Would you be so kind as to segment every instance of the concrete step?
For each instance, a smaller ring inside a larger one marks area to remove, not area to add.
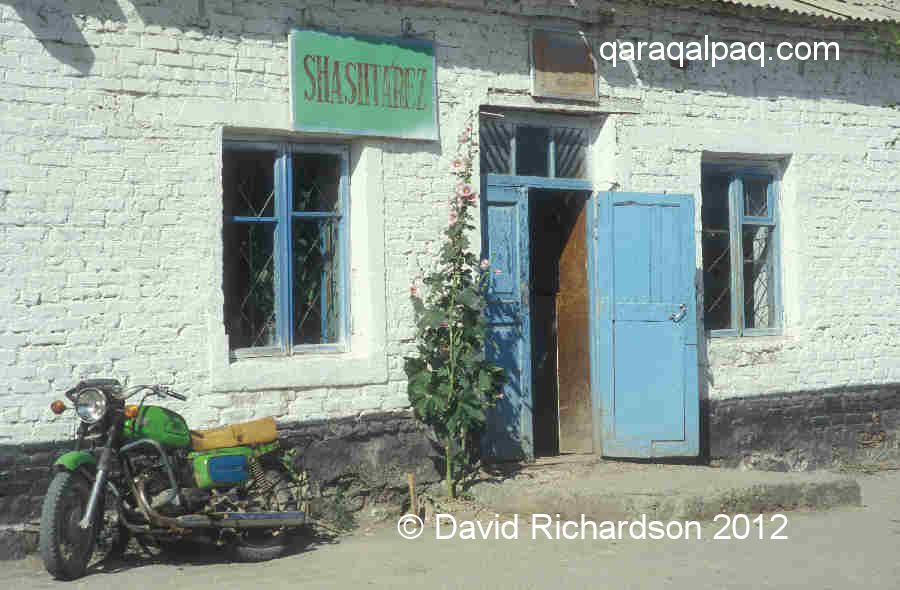
[[[26,554],[33,553],[38,551],[39,534],[39,522],[32,522],[30,523],[15,525],[4,525],[0,526],[0,561],[23,558]]]
[[[543,460],[505,474],[495,473],[474,484],[469,490],[477,502],[498,512],[523,515],[544,514],[568,520],[588,519],[596,522],[640,519],[643,514],[649,520],[710,520],[722,513],[752,515],[801,509],[824,509],[848,505],[861,506],[861,490],[855,480],[844,475],[827,472],[791,473],[731,470],[700,466],[617,462],[589,459],[580,462],[566,458],[558,461]]]

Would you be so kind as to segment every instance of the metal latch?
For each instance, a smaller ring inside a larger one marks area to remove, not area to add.
[[[679,308],[679,312],[671,314],[669,317],[670,320],[675,323],[679,323],[686,315],[686,304],[680,304]]]

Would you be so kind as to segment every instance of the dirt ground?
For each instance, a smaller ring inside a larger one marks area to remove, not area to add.
[[[818,512],[787,513],[781,541],[771,538],[780,524],[765,515],[762,540],[754,524],[747,539],[713,539],[725,521],[703,524],[700,539],[636,539],[627,534],[620,540],[593,539],[588,528],[586,539],[548,539],[541,529],[534,540],[528,518],[519,518],[518,539],[460,539],[461,523],[454,538],[437,539],[434,524],[426,524],[420,537],[409,541],[400,536],[395,520],[365,523],[352,534],[305,544],[284,558],[261,564],[230,564],[213,548],[197,548],[163,560],[134,556],[107,570],[96,570],[77,582],[55,583],[44,570],[37,555],[18,561],[0,563],[0,587],[22,589],[73,587],[214,589],[245,588],[491,588],[650,588],[723,588],[808,588],[812,589],[897,588],[900,575],[900,471],[860,476],[864,507]],[[454,506],[458,523],[475,516],[474,506],[463,503]],[[493,514],[477,513],[484,526],[493,520]],[[449,520],[443,520],[441,534],[449,534]]]

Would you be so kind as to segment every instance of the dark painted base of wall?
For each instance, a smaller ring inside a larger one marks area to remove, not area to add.
[[[16,524],[39,518],[41,503],[51,477],[51,467],[56,458],[71,447],[72,443],[37,443],[39,444],[0,445],[0,525],[9,524]]]
[[[283,445],[297,448],[296,469],[306,472],[315,496],[326,498],[325,507],[338,489],[342,490],[346,510],[358,510],[370,502],[399,504],[406,495],[408,472],[414,472],[418,483],[432,483],[441,479],[434,459],[436,455],[422,425],[409,412],[387,412],[361,416],[301,423],[280,423],[277,428]],[[28,522],[39,518],[42,500],[51,479],[51,466],[58,456],[72,447],[72,441],[57,443],[0,445],[0,525]]]
[[[875,386],[848,387],[721,400],[710,400],[701,406],[701,416],[705,419],[701,431],[707,445],[707,457],[716,465],[780,471],[803,471],[847,465],[865,465],[900,461],[900,383]]]
[[[840,464],[868,464],[883,461],[900,462],[900,384],[834,389],[711,401],[701,405],[701,434],[704,460],[723,466],[785,471],[800,471],[833,467]],[[391,412],[331,420],[279,424],[279,436],[286,445],[297,449],[296,469],[307,472],[314,496],[319,497],[324,508],[340,489],[344,507],[352,512],[372,503],[400,504],[406,497],[407,473],[414,472],[419,483],[431,483],[441,480],[437,453],[424,428],[409,412]],[[39,518],[41,501],[50,479],[52,463],[72,442],[0,446],[0,525],[21,523]]]
[[[306,473],[313,485],[313,495],[326,499],[339,489],[349,510],[355,511],[370,503],[401,504],[408,496],[408,473],[415,473],[417,483],[432,483],[441,480],[437,452],[428,437],[426,428],[414,418],[411,412],[385,413],[323,421],[279,424],[279,436],[283,443],[297,450],[295,468]]]

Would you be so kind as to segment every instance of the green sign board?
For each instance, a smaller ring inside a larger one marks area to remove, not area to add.
[[[332,33],[319,30],[293,30],[290,37],[291,75],[291,105],[294,129],[304,131],[439,140],[438,130],[434,46],[433,42],[408,39],[378,38],[359,35]]]

